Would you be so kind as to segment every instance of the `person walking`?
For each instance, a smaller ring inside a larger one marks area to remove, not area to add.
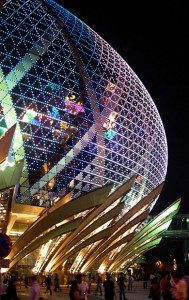
[[[185,280],[182,272],[177,272],[175,273],[174,273],[170,280],[172,287],[170,290],[171,290],[172,298],[176,300],[187,300],[188,294],[188,289],[187,285],[186,280]]]
[[[69,294],[70,300],[85,300],[85,294],[81,295],[81,293],[79,289],[79,284],[81,283],[82,279],[82,273],[81,275],[80,273],[76,275],[76,279],[71,282]]]
[[[142,277],[143,281],[143,288],[146,289],[148,288],[148,283],[149,277],[147,273],[144,273]]]
[[[28,288],[28,276],[26,275],[24,279],[25,287],[26,288]]]
[[[91,290],[92,278],[91,274],[89,274],[88,279],[88,286],[89,284],[88,294],[90,294]]]
[[[155,276],[154,272],[153,274],[152,272],[149,277],[150,281],[152,281],[152,280]]]
[[[134,279],[132,275],[129,275],[128,280],[128,291],[131,291],[133,287],[133,281]]]
[[[45,280],[46,288],[45,294],[46,293],[49,291],[51,296],[52,294],[52,288],[51,290],[52,281],[50,276],[49,274]]]
[[[118,280],[117,278],[117,283],[119,287],[119,300],[129,300],[126,298],[125,291],[126,287],[125,282],[125,277],[124,273],[121,272],[119,275]]]
[[[172,297],[170,289],[171,287],[170,281],[170,277],[168,272],[165,272],[162,276],[162,278],[160,280],[160,287],[163,300],[172,300]]]
[[[97,279],[97,284],[95,292],[96,296],[98,294],[98,290],[100,292],[100,296],[102,296],[102,279],[101,274],[98,274]]]
[[[81,295],[85,295],[85,300],[87,300],[87,296],[89,289],[89,285],[86,279],[86,276],[84,275],[83,274],[81,282],[78,282],[79,286],[79,290],[81,294]]]
[[[7,293],[6,291],[7,296],[6,299],[9,300],[17,300],[19,299],[17,295],[17,291],[16,286],[17,280],[16,276],[12,276],[9,284],[7,288]]]
[[[155,277],[151,279],[151,286],[149,292],[149,298],[152,298],[152,300],[161,300],[161,292],[159,282],[157,277]]]
[[[183,277],[185,280],[187,284],[187,300],[189,300],[189,271],[187,267],[184,271],[183,276]]]
[[[104,290],[105,300],[114,300],[114,298],[117,299],[116,291],[115,289],[115,285],[112,279],[112,277],[113,276],[109,275],[107,276],[107,280],[105,280],[103,284]]]
[[[31,276],[31,286],[29,296],[29,300],[39,300],[40,298],[40,285],[38,281],[38,279],[36,275],[32,275],[34,276]]]
[[[70,274],[68,274],[67,283],[67,288],[69,288],[71,284],[72,280],[72,275]]]
[[[2,300],[6,299],[7,291],[8,283],[8,279],[6,278],[4,278],[3,282],[0,288],[0,293],[1,291],[0,298]]]
[[[58,274],[56,272],[54,280],[54,290],[56,293],[56,291],[60,292],[60,286]]]

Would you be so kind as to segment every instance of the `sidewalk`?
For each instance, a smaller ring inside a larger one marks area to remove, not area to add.
[[[143,289],[143,282],[141,281],[134,281],[133,284],[133,289],[132,291],[128,291],[126,287],[126,298],[129,300],[147,300],[149,292],[150,282],[148,284],[148,289]],[[53,293],[51,297],[50,294],[45,294],[45,289],[43,286],[41,289],[41,295],[44,299],[59,300],[70,300],[69,297],[69,287],[68,289],[66,285],[62,286],[61,287],[61,292],[53,292]],[[18,296],[19,296],[21,300],[28,300],[29,298],[29,288],[25,288],[24,286],[20,287],[18,285],[17,290]],[[88,300],[104,300],[104,296],[99,296],[95,295],[95,292],[96,284],[92,284],[91,291],[91,293],[87,295]],[[117,300],[119,300],[119,296],[118,289],[117,290]],[[53,291],[53,287],[52,290]]]

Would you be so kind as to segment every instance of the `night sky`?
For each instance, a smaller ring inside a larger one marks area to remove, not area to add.
[[[128,1],[118,0],[111,3],[105,0],[85,1],[87,0],[55,0],[60,4],[84,22],[94,30],[116,50],[129,65],[141,80],[151,96],[159,112],[163,122],[167,138],[168,146],[168,168],[164,188],[152,212],[155,214],[160,212],[179,198],[183,199],[179,213],[189,213],[189,179],[188,175],[189,165],[189,136],[188,132],[189,128],[189,78],[187,73],[189,65],[188,61],[189,53],[188,39],[189,35],[189,11],[187,1],[167,1],[163,0],[155,1],[140,1],[132,0]]]

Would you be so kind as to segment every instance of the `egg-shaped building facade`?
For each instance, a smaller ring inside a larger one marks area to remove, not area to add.
[[[0,87],[0,131],[1,137],[7,129],[16,124],[16,130],[10,154],[8,158],[10,162],[24,158],[25,163],[21,176],[16,202],[19,203],[43,205],[64,195],[73,188],[73,198],[98,187],[113,183],[115,188],[130,178],[133,174],[137,174],[136,180],[125,200],[126,204],[132,206],[165,180],[167,169],[167,143],[163,124],[157,109],[150,95],[136,74],[117,52],[93,30],[71,13],[53,1],[47,0],[25,1],[19,0],[5,2],[0,13],[1,18],[0,75],[1,82]]]

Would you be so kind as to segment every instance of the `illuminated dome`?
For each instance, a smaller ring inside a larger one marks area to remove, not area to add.
[[[16,130],[11,150],[9,154],[7,163],[24,159],[24,166],[21,176],[16,202],[43,206],[57,200],[73,189],[73,198],[112,182],[114,190],[136,173],[136,180],[125,200],[126,205],[133,206],[165,180],[167,169],[167,143],[163,124],[157,109],[151,97],[143,84],[132,69],[114,49],[95,32],[75,16],[53,1],[31,1],[15,0],[6,2],[1,12],[1,21],[0,76],[1,80],[0,91],[0,134],[2,138],[5,131],[17,123]],[[151,204],[151,210],[154,205],[155,201]]]

